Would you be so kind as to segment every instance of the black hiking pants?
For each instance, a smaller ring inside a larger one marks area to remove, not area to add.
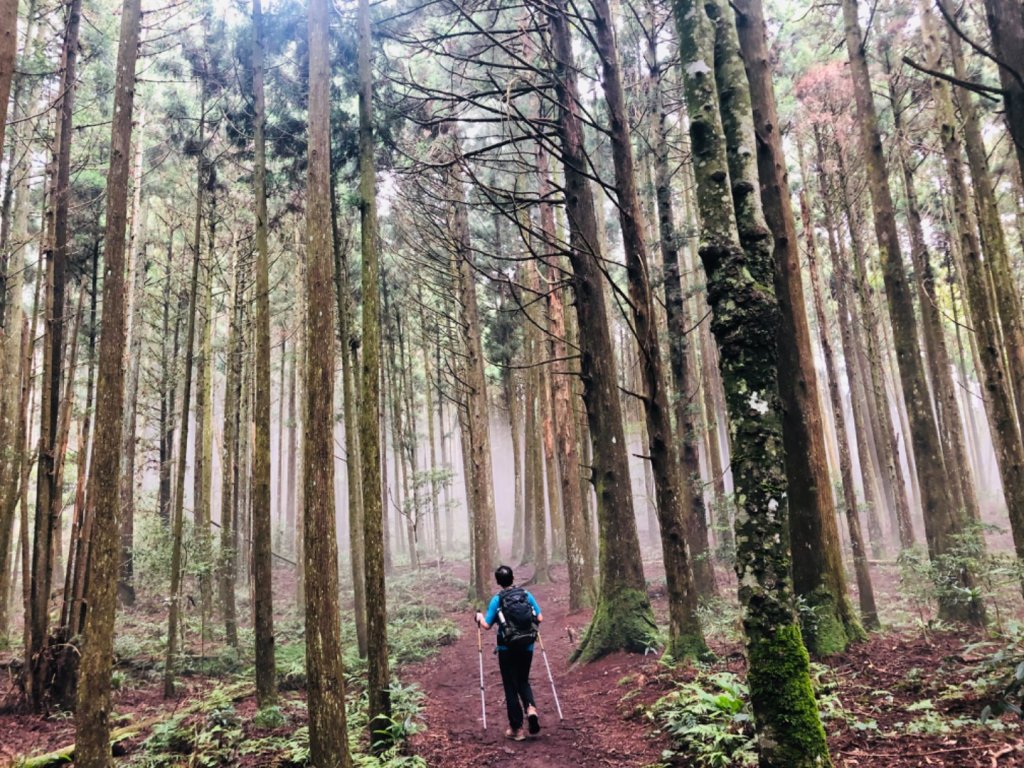
[[[520,729],[523,725],[525,707],[536,706],[529,679],[533,656],[533,650],[517,649],[508,650],[499,650],[497,654],[505,694],[509,724],[514,729]]]

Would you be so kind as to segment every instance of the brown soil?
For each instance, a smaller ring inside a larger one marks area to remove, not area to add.
[[[544,609],[544,643],[565,719],[559,722],[542,655],[537,652],[531,677],[541,715],[542,733],[521,743],[504,739],[507,724],[492,632],[483,636],[487,729],[482,728],[476,631],[469,611],[447,614],[463,630],[461,638],[427,661],[397,671],[403,684],[417,683],[426,694],[423,716],[424,730],[413,738],[412,747],[433,768],[472,768],[507,764],[522,768],[641,768],[657,763],[670,743],[642,711],[681,681],[694,679],[693,667],[666,668],[655,658],[616,654],[584,667],[569,666],[568,658],[591,615],[568,613],[565,567],[554,567],[551,585],[528,585]],[[880,635],[828,661],[824,681],[838,703],[825,723],[836,768],[1024,768],[1024,729],[1020,720],[1004,715],[998,731],[977,726],[976,719],[989,699],[965,684],[982,676],[982,665],[999,647],[975,631],[917,629]],[[156,658],[140,657],[121,661],[128,684],[113,697],[118,715],[135,721],[183,707],[221,681],[201,676],[181,677],[178,699],[163,701]],[[74,729],[71,717],[58,714],[45,718],[3,712],[0,716],[0,768],[13,764],[17,755],[43,753],[72,742]],[[287,734],[301,723],[303,694],[299,691],[285,693],[281,704],[291,724],[271,732],[252,726],[255,703],[249,698],[235,704],[248,739]],[[891,615],[915,615],[916,609],[902,596],[892,568],[876,568],[873,574],[883,608]],[[119,617],[119,629],[140,638],[158,631],[162,607],[157,599]],[[716,636],[711,645],[720,659],[712,668],[744,675],[745,665],[740,643]],[[439,605],[464,605],[464,594],[453,579],[442,579],[436,596]],[[655,565],[649,564],[652,602],[661,621],[666,611],[664,590]],[[256,768],[280,764],[277,756],[269,754],[238,756],[228,764]],[[921,733],[908,733],[909,722],[923,723],[931,715],[920,703],[931,700],[936,726]],[[727,608],[712,617],[720,634],[736,630]],[[280,605],[288,605],[290,575],[280,573]],[[1016,595],[1003,611],[1003,618],[1023,615]],[[734,587],[722,571],[720,591],[731,599]],[[464,564],[454,564],[447,571],[462,580],[468,574]],[[148,734],[141,734],[122,746],[133,752]],[[688,767],[685,757],[676,757],[673,766]],[[949,726],[952,718],[962,718],[961,724]],[[6,686],[0,678],[0,700]],[[958,688],[955,698],[943,695]],[[10,656],[0,659],[2,671]]]
[[[625,719],[627,707],[619,702],[627,689],[618,684],[623,677],[636,674],[644,665],[642,657],[617,654],[582,667],[571,667],[568,662],[573,649],[570,629],[578,638],[590,617],[589,613],[568,614],[565,570],[555,568],[552,575],[559,581],[546,585],[529,585],[543,612],[542,637],[565,720],[559,720],[539,645],[536,651],[530,679],[541,717],[542,732],[520,743],[503,737],[508,722],[495,649],[494,631],[483,634],[483,651],[487,728],[483,729],[479,684],[479,656],[472,614],[450,615],[464,632],[459,640],[428,661],[402,672],[404,681],[416,681],[427,694],[424,718],[426,730],[413,740],[413,751],[425,758],[430,766],[446,767],[514,765],[518,768],[567,768],[571,766],[645,766],[657,761],[666,743],[651,736],[650,724],[638,718]]]

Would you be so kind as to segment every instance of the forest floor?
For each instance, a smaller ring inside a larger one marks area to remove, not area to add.
[[[520,574],[544,609],[544,643],[565,719],[559,722],[542,655],[537,652],[531,677],[541,716],[541,734],[524,742],[506,741],[504,701],[491,632],[483,637],[487,730],[481,720],[477,638],[465,593],[466,565],[458,563],[396,579],[399,588],[389,596],[400,721],[410,737],[405,753],[418,755],[431,768],[473,768],[506,764],[522,768],[646,768],[650,766],[741,766],[754,764],[743,678],[745,671],[733,585],[724,569],[719,573],[722,597],[705,608],[705,627],[718,661],[708,665],[667,665],[657,657],[614,654],[586,666],[570,666],[569,658],[590,617],[588,612],[569,614],[565,566],[551,568],[552,584],[530,584],[528,568]],[[1024,613],[1015,594],[1005,599],[988,633],[936,623],[915,603],[897,568],[882,563],[873,574],[887,629],[846,652],[811,665],[835,766],[842,768],[1005,768],[1024,765],[1024,731],[1021,720],[1010,714],[981,723],[981,710],[994,701],[1024,649]],[[306,749],[301,623],[291,610],[281,610],[277,624],[280,707],[258,714],[250,687],[252,659],[226,649],[215,632],[213,641],[203,641],[194,616],[181,666],[177,699],[161,698],[163,601],[155,596],[119,616],[114,725],[155,721],[117,745],[118,764],[158,768],[177,766],[302,766]],[[72,743],[73,717],[56,709],[44,718],[0,709],[0,768]],[[662,621],[667,609],[663,582],[654,563],[647,565],[652,602]],[[0,651],[0,665],[11,688],[0,677],[0,703],[14,701],[12,653]],[[277,605],[294,603],[291,573],[278,571]],[[362,740],[358,696],[351,696],[350,727],[356,745]],[[363,671],[353,653],[346,653],[347,675],[356,684]],[[401,756],[383,765],[405,768],[423,764]],[[243,629],[242,644],[251,646],[251,635]]]

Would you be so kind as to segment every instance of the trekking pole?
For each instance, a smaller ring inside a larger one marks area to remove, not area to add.
[[[482,635],[479,623],[477,621],[478,637],[479,671],[480,677],[480,692],[482,715],[482,719],[483,729],[486,730],[486,717],[485,694],[483,666],[482,639]]]
[[[554,699],[560,722],[564,720],[555,685],[550,667],[540,632],[538,631],[537,639],[540,647],[551,686]]]

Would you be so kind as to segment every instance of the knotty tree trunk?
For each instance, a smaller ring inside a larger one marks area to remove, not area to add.
[[[254,411],[255,431],[252,485],[253,592],[253,619],[255,634],[255,668],[257,705],[262,707],[273,704],[277,697],[274,647],[272,533],[270,488],[271,476],[270,416],[271,397],[269,258],[267,237],[268,219],[266,192],[265,105],[263,76],[264,36],[261,0],[253,0],[252,12],[253,34],[252,48],[255,164],[254,171],[256,256],[255,267],[255,398]]]
[[[751,216],[751,210],[734,209],[725,136],[714,72],[715,21],[707,14],[716,11],[723,23],[733,23],[728,7],[710,8],[684,0],[673,5],[679,33],[701,224],[699,252],[707,275],[709,301],[714,313],[711,327],[717,339],[732,441],[732,470],[737,493],[736,564],[749,664],[748,683],[756,722],[761,768],[791,768],[830,765],[828,749],[811,688],[808,659],[794,611],[794,601],[789,577],[790,557],[787,544],[786,481],[781,409],[776,372],[779,307],[772,288],[775,266],[770,250],[745,252],[741,246],[737,218]],[[745,140],[752,146],[754,138],[749,122]]]
[[[142,0],[123,1],[115,87],[115,104],[111,136],[110,168],[107,176],[104,251],[103,327],[100,341],[95,440],[90,473],[90,496],[95,510],[91,544],[89,587],[82,652],[76,716],[75,764],[87,768],[105,768],[111,764],[109,736],[111,711],[110,688],[116,606],[116,586],[120,568],[120,545],[119,516],[121,475],[120,471],[124,392],[123,359],[125,343],[125,243],[135,78]]]
[[[850,642],[864,635],[849,603],[841,554],[825,443],[823,421],[800,270],[798,246],[769,59],[762,0],[736,0],[736,28],[747,77],[745,81],[736,63],[739,58],[731,45],[721,46],[725,66],[719,66],[719,88],[723,96],[723,114],[731,100],[742,114],[752,110],[752,126],[756,131],[756,171],[749,154],[750,129],[733,138],[729,119],[724,122],[729,145],[748,149],[729,150],[734,199],[742,222],[744,208],[759,225],[748,229],[741,222],[739,235],[747,255],[770,245],[763,235],[765,222],[773,238],[774,284],[780,312],[778,377],[782,408],[794,590],[813,612],[813,620],[804,620],[802,628],[808,649],[819,656],[843,651]],[[719,39],[726,41],[733,36],[724,13],[719,28]],[[758,215],[757,200],[748,189],[759,179],[763,219]],[[749,80],[749,92],[743,87]]]
[[[921,496],[929,554],[936,563],[955,543],[955,537],[963,532],[967,514],[952,505],[945,487],[946,475],[937,428],[932,416],[921,358],[917,325],[904,266],[889,185],[888,168],[881,144],[864,47],[864,38],[858,17],[857,0],[843,0],[844,21],[862,148],[874,214],[876,232],[900,376],[911,429],[910,434]],[[940,615],[947,620],[961,620],[976,624],[984,622],[984,611],[978,598],[960,599],[944,590],[940,600]],[[974,575],[968,569],[958,569],[957,573],[947,576],[968,591],[974,584]]]
[[[362,349],[359,420],[359,437],[363,499],[363,526],[366,602],[368,721],[371,744],[381,741],[376,731],[386,726],[391,713],[388,651],[385,576],[385,542],[383,530],[384,500],[381,482],[381,412],[380,251],[377,214],[373,124],[373,74],[371,56],[371,24],[368,0],[360,0],[358,8],[359,146],[359,185],[362,267]]]

